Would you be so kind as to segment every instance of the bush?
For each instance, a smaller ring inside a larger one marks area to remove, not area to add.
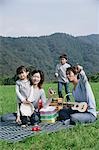
[[[93,82],[99,82],[99,73],[96,73],[96,74],[90,77],[89,78],[90,81]]]
[[[16,76],[12,77],[4,77],[0,78],[0,85],[15,85],[15,82],[17,78]]]

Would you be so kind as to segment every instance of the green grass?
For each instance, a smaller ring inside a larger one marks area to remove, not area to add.
[[[0,149],[3,150],[98,150],[99,148],[99,120],[95,121],[97,122],[91,124],[85,125],[79,125],[79,124],[74,127],[70,129],[63,130],[55,133],[51,133],[49,134],[45,133],[39,134],[34,137],[28,138],[25,140],[21,142],[12,143],[8,143],[5,141],[0,141]],[[10,112],[15,112],[16,110],[16,99],[14,86],[0,86],[0,114],[4,114]],[[97,108],[98,111],[99,109],[99,83],[91,83],[92,88],[95,96]],[[47,96],[47,94],[48,88],[51,87],[55,89],[57,92],[57,84],[53,84],[51,83],[49,84],[45,84],[44,87]],[[72,89],[72,86],[70,86],[70,89]],[[57,95],[56,96],[57,98]]]

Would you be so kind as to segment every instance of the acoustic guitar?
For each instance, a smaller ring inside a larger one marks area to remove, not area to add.
[[[63,102],[63,109],[65,107],[69,107],[73,110],[76,110],[80,112],[85,112],[87,110],[87,106],[88,107],[86,102],[79,102],[81,103],[75,102]]]
[[[70,108],[73,110],[76,110],[80,112],[85,112],[87,110],[87,106],[88,107],[86,102],[79,102],[81,103],[75,102],[63,102],[63,99],[61,98],[55,98],[57,99],[53,99],[53,101],[49,104],[52,106],[56,106],[56,108],[59,112],[60,109],[67,108],[69,107]]]

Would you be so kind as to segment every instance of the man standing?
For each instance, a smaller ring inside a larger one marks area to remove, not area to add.
[[[57,64],[55,74],[56,79],[57,77],[58,83],[58,92],[59,98],[63,98],[62,92],[62,88],[64,84],[66,94],[70,93],[69,92],[69,82],[67,78],[66,73],[67,68],[71,67],[69,66],[71,65],[67,63],[67,55],[66,54],[62,54],[59,58],[60,58],[60,62],[61,63]],[[70,98],[69,95],[66,96],[68,102],[69,100],[70,102]]]

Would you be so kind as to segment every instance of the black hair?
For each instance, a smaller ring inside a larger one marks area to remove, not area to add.
[[[72,71],[76,76],[77,73],[76,68],[77,67],[73,66],[68,68],[67,67],[66,74],[68,74]]]
[[[33,78],[32,77],[35,73],[39,73],[40,75],[41,80],[40,81],[38,85],[38,86],[41,90],[42,86],[42,85],[44,81],[44,75],[43,71],[39,70],[33,70],[31,73],[31,78]],[[33,85],[32,80],[32,79],[31,80],[31,85]]]
[[[71,70],[74,74],[75,75],[77,75],[77,79],[79,79],[79,74],[77,70],[77,66],[74,66],[67,68],[66,73],[66,75],[70,74]]]
[[[21,66],[17,68],[16,73],[18,75],[22,73],[24,72],[22,71],[28,72],[28,70],[25,66]]]
[[[62,54],[62,56],[61,54],[59,58],[62,59],[60,58],[65,58],[67,61],[68,58],[66,54]]]

